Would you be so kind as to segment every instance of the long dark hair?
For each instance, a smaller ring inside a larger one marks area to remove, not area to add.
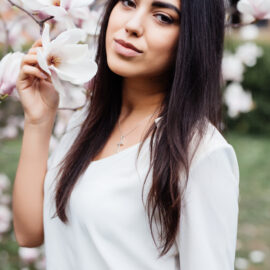
[[[143,141],[151,134],[150,149],[150,165],[147,175],[153,170],[152,184],[148,194],[146,207],[152,235],[154,241],[157,246],[153,233],[153,220],[161,225],[159,235],[162,250],[159,256],[165,255],[174,243],[177,235],[180,222],[180,214],[182,193],[179,188],[179,183],[189,178],[190,158],[188,154],[189,145],[196,131],[201,141],[209,120],[221,132],[221,93],[220,89],[221,75],[221,63],[223,50],[225,13],[224,0],[181,0],[181,28],[177,48],[177,52],[171,75],[170,89],[165,93],[160,114],[161,118],[158,126],[154,124],[148,130]],[[79,134],[63,160],[58,175],[61,175],[56,187],[56,213],[64,223],[68,221],[65,210],[69,198],[78,178],[83,174],[91,161],[103,148],[117,122],[120,113],[122,101],[121,91],[122,87],[122,77],[112,72],[107,65],[105,42],[106,31],[110,14],[118,0],[108,0],[104,10],[98,44],[96,59],[98,66],[98,72],[94,78],[91,90],[88,94],[89,102],[87,116],[82,125]],[[179,177],[181,171],[185,177]],[[155,135],[158,140],[153,140]]]

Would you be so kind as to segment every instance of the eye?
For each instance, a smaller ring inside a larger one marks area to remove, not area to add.
[[[155,17],[161,17],[161,19],[157,19],[163,24],[170,24],[174,23],[174,20],[170,17],[160,13],[155,15],[157,16]],[[119,0],[125,8],[126,7],[136,7],[136,3],[134,1],[128,0]]]
[[[168,16],[167,16],[163,14],[156,14],[156,17],[160,16],[161,18],[161,23],[166,24],[171,24],[175,21],[173,19]]]
[[[133,6],[133,7],[136,6],[134,2],[130,0],[120,0],[120,1],[122,4],[123,5],[128,7]]]

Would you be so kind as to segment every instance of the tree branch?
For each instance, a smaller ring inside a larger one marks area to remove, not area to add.
[[[234,28],[238,28],[246,26],[253,24],[254,24],[258,21],[253,21],[255,22],[247,23],[239,23],[235,24],[231,23],[226,23],[225,25],[226,29],[228,27]]]
[[[69,108],[61,107],[63,108],[59,107],[58,110],[69,110],[76,111],[83,108],[85,105],[80,106],[75,108]]]
[[[22,7],[16,4],[11,0],[7,0],[11,5],[16,7],[25,13],[31,18],[39,25],[40,29],[40,33],[42,33],[43,27],[45,22],[54,18],[54,16],[50,16],[43,20],[40,20],[42,21],[36,19],[35,16],[28,11],[26,10]]]

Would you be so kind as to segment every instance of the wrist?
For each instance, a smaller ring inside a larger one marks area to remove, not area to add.
[[[46,127],[44,128],[53,127],[55,120],[56,114],[48,116],[46,118],[42,119],[31,119],[26,116],[25,115],[24,122],[24,127],[29,126],[27,127],[39,128]]]

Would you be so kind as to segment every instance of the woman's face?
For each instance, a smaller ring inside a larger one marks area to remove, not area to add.
[[[179,34],[180,26],[180,14],[177,13],[180,9],[180,0],[162,0],[158,1],[152,0],[119,0],[112,11],[109,20],[106,35],[106,48],[108,67],[115,73],[124,77],[141,77],[158,76],[169,70],[172,63],[174,61]],[[127,48],[125,43],[129,43],[136,47],[139,52],[132,49]]]

